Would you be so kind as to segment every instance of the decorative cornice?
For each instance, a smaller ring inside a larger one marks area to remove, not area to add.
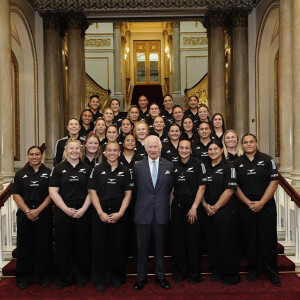
[[[206,45],[204,46],[208,45],[208,38],[206,37],[183,37],[183,45],[186,46],[201,46]]]
[[[139,1],[133,0],[124,1],[114,0],[101,1],[79,0],[26,0],[35,10],[71,10],[69,9],[78,10],[97,10],[110,11],[131,10],[133,9],[142,11],[145,9],[156,9],[163,10],[180,8],[181,9],[193,9],[206,8],[210,9],[214,8],[231,9],[235,7],[242,8],[252,8],[256,7],[260,0],[196,0],[176,0],[172,1],[150,0]]]
[[[85,47],[110,47],[111,45],[111,39],[85,39]]]

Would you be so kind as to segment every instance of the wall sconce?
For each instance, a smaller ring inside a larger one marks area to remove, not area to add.
[[[129,53],[130,49],[129,51],[129,48],[125,48],[124,59],[127,60]]]

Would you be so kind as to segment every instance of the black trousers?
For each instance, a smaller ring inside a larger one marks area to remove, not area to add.
[[[29,220],[24,212],[19,209],[17,213],[17,252],[16,277],[17,282],[31,282],[33,275],[37,276],[38,280],[42,280],[49,276],[52,276],[53,270],[53,220],[52,207],[50,206],[41,212],[37,221],[33,221]]]
[[[183,277],[189,276],[190,278],[199,279],[201,274],[200,269],[200,259],[201,255],[200,250],[200,239],[199,241],[200,229],[199,214],[197,214],[197,219],[192,225],[188,221],[187,214],[191,207],[194,201],[194,198],[175,198],[172,203],[171,210],[171,222],[170,220],[171,228],[172,243],[173,263],[172,269],[174,277]]]
[[[241,242],[240,242],[242,250],[248,261],[249,271],[258,273],[263,272],[267,272],[272,277],[278,276],[277,257],[277,230],[276,225],[277,221],[277,217],[275,200],[271,199],[262,209],[259,213],[252,212],[245,204],[241,203],[240,202],[238,214],[239,212],[238,222],[241,232],[240,236]]]
[[[70,217],[57,207],[55,207],[54,216],[55,238],[55,259],[57,274],[57,280],[67,283],[71,283],[74,276],[77,281],[83,281],[88,280],[90,273],[91,243],[91,208],[90,206],[81,218],[77,219]]]
[[[127,211],[116,223],[111,224],[102,222],[96,210],[93,208],[92,225],[92,232],[93,240],[92,238],[93,276],[95,285],[100,284],[107,284],[111,282],[125,281],[126,251],[126,245],[128,226],[128,215]],[[108,214],[114,213],[119,211],[123,199],[118,199],[112,201],[108,200],[101,203],[102,210]]]
[[[163,279],[165,277],[164,266],[164,255],[165,235],[167,224],[158,224],[155,217],[155,212],[154,210],[153,220],[151,224],[140,224],[136,223],[137,241],[137,279],[142,280],[146,279],[147,275],[148,251],[150,246],[151,236],[153,240],[155,261],[155,269],[156,275],[159,279]]]
[[[220,208],[216,214],[207,218],[208,223],[206,227],[207,228],[208,250],[211,264],[212,272],[220,276],[222,280],[237,280],[239,276],[238,273],[238,256],[236,236],[236,212],[233,206],[229,203],[224,206]]]

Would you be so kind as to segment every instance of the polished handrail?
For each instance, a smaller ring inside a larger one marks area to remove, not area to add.
[[[279,173],[279,183],[280,185],[289,196],[290,196],[292,201],[299,207],[300,207],[300,196],[298,192],[289,184],[283,176]]]
[[[12,182],[10,182],[10,183],[2,193],[1,192],[0,199],[0,209],[3,205],[4,206],[5,203],[10,196],[11,195],[10,190],[11,190]],[[45,151],[47,147],[46,146],[44,142],[40,147],[42,151],[43,154],[44,152]],[[28,163],[28,162],[24,165],[26,166]]]

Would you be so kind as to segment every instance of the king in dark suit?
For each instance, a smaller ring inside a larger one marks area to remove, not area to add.
[[[145,142],[145,147],[148,157],[141,161],[137,162],[134,166],[134,178],[137,194],[135,209],[134,220],[136,224],[138,253],[137,256],[137,280],[134,284],[134,290],[138,290],[143,288],[147,281],[147,271],[148,251],[152,235],[155,254],[155,262],[156,282],[163,288],[170,288],[169,282],[165,279],[164,268],[164,245],[166,228],[169,221],[170,213],[170,194],[173,182],[173,163],[166,160],[160,157],[160,153],[162,147],[160,139],[156,136],[150,135]]]

